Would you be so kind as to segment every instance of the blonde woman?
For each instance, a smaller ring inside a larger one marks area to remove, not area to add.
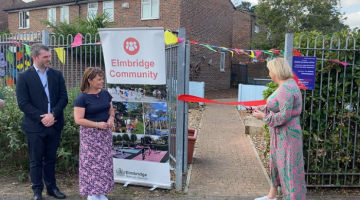
[[[297,84],[293,79],[292,71],[287,61],[282,58],[277,58],[267,63],[269,74],[272,80],[280,86],[267,100],[267,105],[260,106],[253,111],[253,115],[258,119],[264,120],[269,126],[270,138],[270,160],[271,180],[272,184],[268,195],[260,198],[254,200],[276,200],[277,187],[281,186],[284,200],[305,200],[307,191],[305,182],[303,152],[303,138],[300,123],[300,117],[302,106],[302,98],[301,93]]]

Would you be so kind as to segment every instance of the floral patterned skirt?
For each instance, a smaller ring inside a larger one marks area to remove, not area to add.
[[[80,126],[80,136],[79,179],[79,190],[81,195],[107,194],[110,191],[114,189],[113,159],[112,154],[112,134],[111,129],[101,130],[103,129],[89,128],[84,127]]]

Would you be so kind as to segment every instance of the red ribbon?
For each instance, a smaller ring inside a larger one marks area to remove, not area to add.
[[[264,105],[266,104],[266,100],[247,101],[237,102],[225,102],[227,103],[214,101],[208,99],[202,98],[196,96],[188,95],[179,95],[178,97],[178,101],[191,102],[209,103],[219,104],[234,105],[251,106],[257,106]]]

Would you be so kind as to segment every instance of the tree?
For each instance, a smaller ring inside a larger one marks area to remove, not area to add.
[[[257,33],[252,41],[252,46],[261,49],[282,48],[284,43],[284,37],[286,33],[292,33],[310,31],[318,31],[325,34],[331,34],[347,28],[349,27],[342,22],[346,19],[339,11],[340,0],[265,0],[259,0],[259,3],[255,10],[258,25],[265,25],[267,28],[267,32]]]
[[[156,113],[157,117],[162,117],[167,114],[166,113],[164,110],[158,110]]]
[[[254,14],[255,12],[255,8],[258,6],[254,5],[256,6],[252,6],[250,2],[244,1],[242,1],[237,7],[236,5],[236,9],[243,10]]]
[[[152,105],[150,104],[152,103],[143,103],[144,110],[146,114],[154,113],[153,112],[157,109]]]

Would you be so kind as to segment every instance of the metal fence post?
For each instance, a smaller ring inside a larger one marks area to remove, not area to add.
[[[291,68],[292,68],[293,56],[294,38],[294,34],[292,33],[287,33],[285,37],[285,46],[284,57],[288,62]]]
[[[184,132],[184,115],[185,103],[182,101],[177,101],[176,122],[176,158],[175,181],[175,187],[176,191],[182,191],[182,175],[184,148],[183,150],[184,144],[184,136],[183,138]],[[185,44],[185,40],[181,41],[183,42],[178,43],[178,54],[177,75],[177,95],[186,93],[185,92]],[[185,28],[179,28],[179,38],[185,38]]]
[[[48,46],[50,45],[50,32],[47,30],[42,30],[42,44]]]
[[[187,172],[187,168],[188,152],[188,108],[188,102],[184,102],[185,105],[184,110],[184,147],[183,172],[185,173]],[[188,41],[186,41],[186,45],[185,66],[185,78],[184,76],[185,84],[185,93],[183,94],[189,94],[189,84],[190,66],[190,42]]]

